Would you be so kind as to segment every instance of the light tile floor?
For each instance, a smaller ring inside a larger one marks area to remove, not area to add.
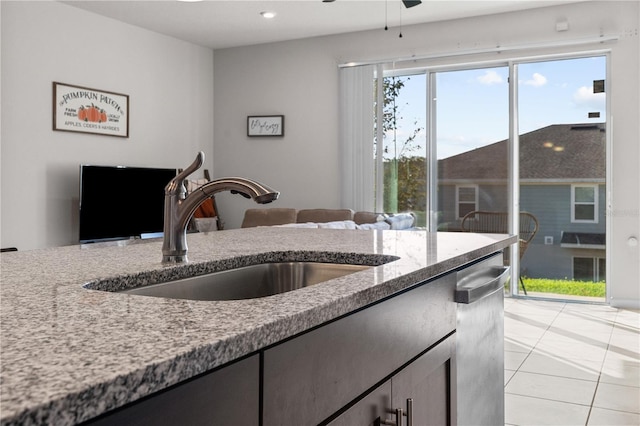
[[[510,425],[640,425],[640,311],[619,309],[603,305],[505,298],[505,424]]]

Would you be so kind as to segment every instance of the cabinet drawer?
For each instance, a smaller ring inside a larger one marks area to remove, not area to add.
[[[453,300],[456,275],[451,273],[402,293],[269,349],[264,352],[264,370],[263,415],[264,425],[317,424],[375,385],[454,330],[456,326],[456,305]]]

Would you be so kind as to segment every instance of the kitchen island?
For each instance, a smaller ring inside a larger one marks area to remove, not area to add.
[[[189,235],[189,264],[165,266],[160,262],[162,241],[141,241],[74,246],[1,254],[1,424],[76,424],[96,417],[287,340],[428,281],[498,252],[516,241],[515,237],[503,235],[406,231],[358,231],[275,228],[256,228]],[[236,258],[252,258],[264,262],[276,260],[327,260],[348,263],[384,258],[388,263],[298,290],[257,299],[222,301],[199,301],[156,298],[85,289],[83,284],[118,277],[120,281],[146,282],[156,276],[186,276],[206,272],[214,264],[232,265]]]

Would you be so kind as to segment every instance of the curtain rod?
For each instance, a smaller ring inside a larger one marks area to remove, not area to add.
[[[403,57],[368,61],[343,63],[338,65],[339,68],[345,68],[349,67],[411,61],[431,59],[435,59],[489,53],[498,53],[510,51],[524,50],[528,50],[540,48],[576,46],[597,43],[614,42],[620,40],[620,35],[601,35],[597,37],[541,43],[537,43],[521,45],[505,46],[498,45],[494,48],[475,49],[453,52],[446,52],[424,55],[416,55],[409,57]]]

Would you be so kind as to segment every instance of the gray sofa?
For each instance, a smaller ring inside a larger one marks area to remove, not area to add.
[[[308,209],[280,208],[264,208],[260,209],[246,209],[241,228],[261,226],[276,226],[318,228],[351,229],[391,229],[395,230],[410,229],[415,225],[415,217],[412,212],[392,214],[368,212],[364,211],[355,212],[350,209]]]

